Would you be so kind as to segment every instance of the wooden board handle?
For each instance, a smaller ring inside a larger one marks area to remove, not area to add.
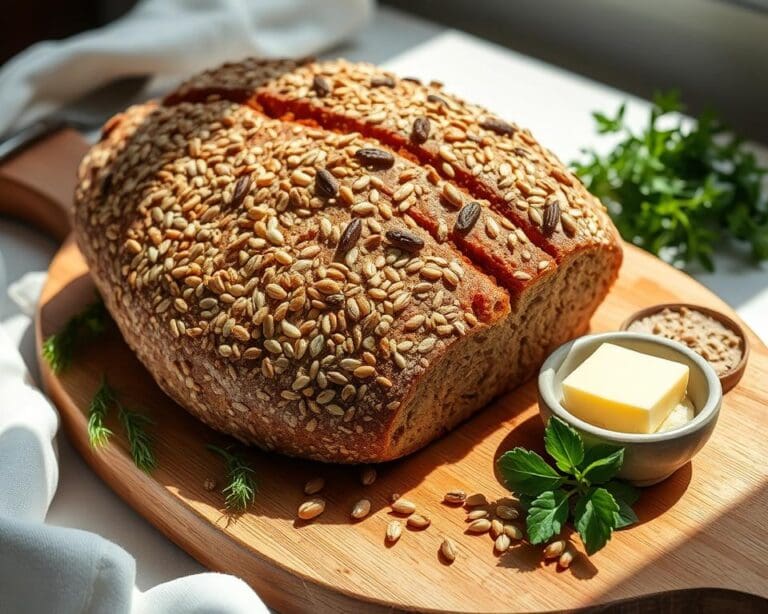
[[[47,234],[61,242],[70,231],[72,200],[77,178],[77,168],[89,145],[78,132],[70,129],[63,129],[33,144],[11,157],[0,166],[0,213],[31,223]]]

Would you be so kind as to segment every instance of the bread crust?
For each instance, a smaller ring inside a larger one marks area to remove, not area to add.
[[[164,391],[209,426],[266,449],[330,462],[373,462],[391,459],[419,448],[509,386],[521,383],[551,345],[580,332],[615,277],[622,257],[616,232],[602,207],[560,163],[520,128],[486,121],[489,114],[432,88],[397,78],[369,65],[249,60],[196,76],[163,101],[136,106],[113,118],[81,164],[76,195],[75,232],[96,283],[124,337]],[[483,381],[468,381],[433,391],[429,380],[459,361],[470,365],[472,344],[518,343],[527,309],[551,330],[519,365],[493,366],[492,385],[471,399],[465,392]],[[540,296],[545,288],[567,287],[566,271],[578,260],[596,269],[571,317],[545,313]],[[413,135],[416,118],[429,121],[428,135]],[[426,393],[445,407],[430,406]],[[389,102],[381,118],[380,100]]]

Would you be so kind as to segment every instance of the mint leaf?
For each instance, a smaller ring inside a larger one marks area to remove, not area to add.
[[[612,494],[619,507],[617,514],[617,520],[616,529],[624,528],[638,522],[638,518],[633,510],[631,506],[636,502],[639,497],[639,493],[637,489],[626,483],[615,480],[612,480],[603,486],[606,490]]]
[[[591,484],[600,484],[606,482],[615,476],[623,464],[624,454],[624,448],[608,445],[610,444],[598,444],[586,450],[582,464],[581,462],[582,477]]]
[[[555,461],[558,468],[563,472],[572,473],[584,459],[584,445],[580,435],[574,429],[558,418],[553,417],[548,421],[544,437],[546,450]]]
[[[518,447],[505,453],[498,459],[498,467],[511,491],[525,495],[537,496],[546,491],[558,489],[564,482],[565,478],[559,475],[540,455],[535,452]]]
[[[575,526],[585,546],[586,551],[590,555],[603,548],[610,539],[618,519],[619,506],[610,492],[603,488],[596,488],[591,490],[579,500],[574,511]]]
[[[559,534],[568,517],[568,498],[561,489],[556,491],[548,491],[541,494],[530,504],[526,521],[528,537],[531,544],[538,544],[546,542],[555,535]]]

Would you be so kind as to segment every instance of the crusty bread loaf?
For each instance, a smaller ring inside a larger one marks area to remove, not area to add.
[[[133,107],[110,121],[81,165],[76,200],[76,235],[96,283],[124,337],[159,384],[175,400],[207,424],[247,442],[288,454],[335,462],[387,461],[414,451],[463,420],[499,394],[527,380],[552,348],[585,330],[590,317],[616,277],[621,260],[620,241],[602,206],[552,154],[540,146],[527,131],[443,92],[439,85],[401,79],[366,63],[250,60],[221,67],[191,79],[164,101]]]

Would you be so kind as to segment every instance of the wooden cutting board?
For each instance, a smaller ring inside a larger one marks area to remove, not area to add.
[[[203,488],[207,478],[223,483],[222,462],[204,448],[207,443],[226,443],[227,439],[200,424],[164,395],[113,327],[82,351],[64,375],[56,376],[41,362],[45,386],[58,407],[66,433],[95,471],[125,500],[175,542],[209,568],[239,575],[253,586],[270,606],[281,611],[346,612],[403,610],[481,612],[561,610],[613,603],[621,611],[691,611],[700,607],[715,611],[766,611],[768,594],[768,471],[764,429],[768,420],[768,350],[751,331],[752,354],[742,382],[726,396],[715,434],[699,455],[665,482],[644,490],[636,509],[640,523],[616,534],[606,548],[589,559],[581,552],[567,572],[541,562],[539,549],[520,543],[503,555],[495,555],[489,535],[475,536],[464,534],[466,511],[441,504],[443,493],[454,487],[485,494],[493,501],[508,495],[494,471],[496,457],[515,445],[542,449],[542,431],[533,382],[499,400],[448,435],[411,457],[378,467],[379,477],[371,487],[360,486],[357,469],[296,460],[252,450],[247,454],[257,469],[260,489],[256,503],[246,513],[234,518],[222,512],[222,494]],[[592,320],[592,331],[613,330],[632,312],[651,303],[690,301],[722,310],[738,321],[733,311],[696,281],[630,245],[618,283]],[[86,432],[87,406],[103,374],[130,405],[141,406],[152,418],[158,468],[149,476],[135,468],[118,425],[111,444],[101,452],[90,449]],[[37,345],[93,300],[94,289],[80,253],[70,237],[52,262],[37,317]],[[392,492],[408,496],[433,523],[424,531],[405,530],[398,544],[388,548],[384,541]],[[27,190],[23,209],[26,218],[60,230],[65,224],[55,189],[45,194]],[[311,523],[295,520],[304,482],[315,476],[325,477],[326,512]],[[71,169],[84,145],[71,133],[57,149],[46,143],[26,156],[52,156]],[[459,544],[456,562],[448,566],[437,554],[443,534]],[[364,496],[372,501],[372,514],[358,523],[349,521],[352,504]],[[3,169],[0,180],[29,181],[29,172],[14,175]],[[36,176],[34,180],[50,186],[51,176]],[[13,202],[2,209],[19,212]]]

